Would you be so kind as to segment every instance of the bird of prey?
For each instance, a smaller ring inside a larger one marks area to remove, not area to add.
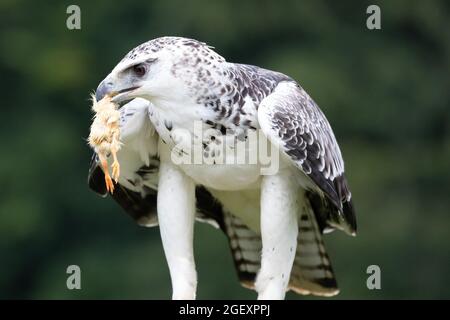
[[[98,101],[107,95],[113,96],[112,101],[120,104],[120,123],[122,147],[118,154],[122,173],[112,196],[140,225],[159,226],[163,246],[171,277],[173,299],[196,299],[197,278],[193,250],[193,233],[195,220],[207,222],[223,230],[228,239],[240,283],[257,291],[259,299],[284,299],[288,289],[300,294],[331,296],[339,293],[334,273],[322,239],[322,234],[339,229],[350,235],[356,235],[356,223],[351,194],[346,180],[341,152],[329,123],[317,105],[298,83],[287,75],[254,66],[228,62],[209,46],[196,40],[178,37],[162,37],[143,43],[129,52],[98,86],[95,97]],[[265,137],[278,157],[277,171],[264,174],[259,156],[256,162],[240,162],[227,152],[227,161],[223,162],[223,152],[234,148],[228,140],[244,142],[244,151],[248,154],[256,151],[251,143],[245,143],[253,132]],[[108,195],[98,157],[94,154],[89,175],[89,185],[97,194]],[[174,155],[189,154],[192,149],[200,150],[204,162],[175,162]],[[199,123],[202,130],[212,130],[213,134],[200,136],[196,131]],[[187,133],[191,138],[185,138],[180,132]]]

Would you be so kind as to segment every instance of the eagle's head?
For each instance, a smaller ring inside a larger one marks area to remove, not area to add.
[[[179,99],[185,99],[191,89],[207,76],[206,69],[224,62],[225,60],[204,43],[190,39],[178,37],[162,37],[143,43],[129,52],[99,85],[96,91],[97,102],[108,94],[114,97],[113,101],[118,103],[139,97],[151,101],[155,99],[173,99],[175,90]]]

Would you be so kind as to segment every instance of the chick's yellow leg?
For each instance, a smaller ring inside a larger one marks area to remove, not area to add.
[[[113,194],[114,190],[114,184],[109,173],[108,165],[106,157],[102,156],[104,155],[99,155],[100,162],[102,169],[104,173],[106,187],[108,192],[112,194]]]
[[[117,158],[117,153],[114,151],[111,152],[111,153],[113,157],[113,162],[111,166],[112,170],[112,177],[117,184],[120,174],[120,165]]]

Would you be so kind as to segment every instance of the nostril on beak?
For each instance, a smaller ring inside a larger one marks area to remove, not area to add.
[[[112,84],[113,83],[109,82],[102,81],[97,88],[95,96],[96,96],[96,100],[99,101],[104,98],[104,96],[108,94],[111,90],[112,86]]]

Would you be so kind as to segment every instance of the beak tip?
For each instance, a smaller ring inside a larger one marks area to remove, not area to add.
[[[105,96],[105,95],[109,93],[111,86],[111,84],[109,83],[105,83],[105,81],[102,81],[99,85],[96,91],[95,96],[97,101],[98,101],[102,100]]]

